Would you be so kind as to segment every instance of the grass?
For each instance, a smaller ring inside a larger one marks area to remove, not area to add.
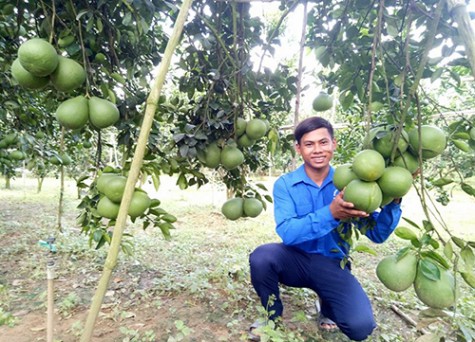
[[[150,195],[161,200],[163,208],[178,217],[171,241],[166,241],[159,230],[151,228],[143,231],[138,223],[128,225],[127,232],[133,234],[135,249],[132,258],[121,254],[95,329],[96,341],[236,341],[245,339],[247,326],[258,317],[264,314],[250,283],[248,265],[248,254],[261,243],[279,241],[274,229],[271,203],[265,212],[255,219],[225,220],[220,213],[220,206],[226,199],[225,189],[216,183],[197,189],[179,190],[173,178],[162,177],[162,186],[157,192],[149,185],[144,185]],[[65,193],[65,213],[62,220],[64,231],[61,235],[56,230],[59,179],[46,179],[42,193],[36,193],[36,180],[21,178],[12,182],[13,190],[0,190],[1,209],[0,214],[0,267],[0,317],[6,322],[0,328],[0,335],[15,334],[15,341],[31,341],[41,336],[42,331],[28,331],[25,327],[34,324],[34,312],[40,319],[41,326],[46,306],[45,266],[48,256],[46,250],[38,245],[38,241],[53,236],[57,238],[55,307],[59,318],[56,328],[60,341],[75,341],[79,335],[107,255],[107,248],[96,250],[89,247],[87,237],[81,234],[75,224],[76,207],[79,202],[74,182],[68,180]],[[402,293],[393,293],[383,287],[373,273],[380,258],[395,252],[406,243],[393,235],[385,244],[371,246],[379,252],[378,256],[359,253],[353,256],[354,272],[371,298],[379,326],[369,341],[402,341],[415,340],[420,334],[391,310],[391,305],[395,305],[421,324],[428,324],[427,330],[449,331],[451,322],[446,318],[429,324],[418,315],[426,308],[417,299],[412,289]],[[285,309],[284,315],[285,329],[268,334],[271,341],[304,341],[347,340],[340,334],[325,336],[316,329],[314,302],[317,296],[308,290],[283,287],[282,292]],[[463,238],[473,238],[475,232],[469,228],[474,226],[473,199],[457,192],[447,207],[440,208],[446,221]],[[458,314],[464,318],[459,321],[474,330],[472,307],[475,303],[472,289],[462,287]],[[403,214],[418,223],[423,219],[416,195],[412,193],[403,200]],[[268,189],[272,188],[273,179],[261,179]]]

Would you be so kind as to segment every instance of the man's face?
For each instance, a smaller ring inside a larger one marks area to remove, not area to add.
[[[296,150],[302,157],[306,166],[316,170],[320,170],[328,168],[330,162],[337,144],[335,139],[333,139],[326,128],[320,128],[303,135],[300,142],[296,144]]]

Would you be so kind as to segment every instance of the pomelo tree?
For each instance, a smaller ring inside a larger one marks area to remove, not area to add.
[[[395,233],[409,241],[417,254],[423,276],[440,280],[440,267],[451,270],[473,287],[474,243],[453,235],[449,227],[431,206],[429,189],[457,185],[469,196],[475,196],[475,192],[468,179],[472,175],[475,140],[471,133],[475,124],[474,118],[463,113],[474,104],[462,92],[473,93],[474,58],[473,38],[465,5],[427,0],[416,3],[408,1],[308,1],[306,8],[301,50],[313,51],[305,60],[318,67],[310,84],[302,84],[302,66],[284,60],[273,69],[253,64],[252,53],[273,54],[285,29],[285,19],[298,8],[298,1],[280,3],[280,18],[269,26],[262,19],[251,16],[249,1],[190,1],[138,1],[133,3],[122,1],[0,1],[0,36],[2,85],[0,111],[1,140],[9,133],[18,133],[28,165],[41,177],[68,152],[77,170],[88,170],[87,174],[72,171],[80,188],[87,192],[82,198],[78,223],[96,247],[112,244],[99,291],[104,293],[120,246],[127,251],[122,234],[138,180],[152,182],[158,189],[161,175],[175,175],[180,189],[204,184],[216,173],[238,203],[252,198],[264,205],[271,200],[261,185],[252,183],[248,177],[269,167],[269,154],[277,153],[281,159],[290,158],[292,135],[278,128],[295,122],[291,116],[292,104],[316,88],[331,96],[332,101],[306,110],[309,115],[312,109],[325,116],[328,109],[335,110],[337,118],[349,125],[340,131],[340,146],[336,161],[348,162],[361,150],[364,137],[385,139],[385,134],[371,137],[370,130],[382,126],[395,143],[403,135],[403,130],[416,129],[419,137],[423,124],[437,124],[447,135],[449,143],[442,155],[431,161],[417,160],[421,172],[416,185],[427,217],[420,224],[408,221],[418,233],[400,229]],[[61,57],[70,59],[83,67],[87,79],[76,88],[50,80],[41,90],[24,89],[12,76],[11,69],[23,42],[39,37],[50,43]],[[64,127],[54,114],[62,103],[77,96],[100,100],[117,109],[119,115],[112,127],[95,120],[84,125]],[[99,180],[105,173],[128,177],[122,197],[108,207],[120,210],[115,215],[98,216],[98,203],[106,197],[99,189]],[[160,208],[160,200],[152,199],[147,210],[131,220],[142,219],[145,228],[155,225],[168,238],[176,218]],[[0,156],[1,172],[9,179],[20,162],[5,157],[14,148],[9,145]],[[88,340],[102,297],[97,295],[83,340]],[[266,124],[264,135],[256,134],[261,128],[243,130],[253,119]],[[392,163],[398,156],[398,144],[394,143],[387,157]],[[223,150],[240,151],[221,159]],[[441,89],[452,96],[440,96]],[[358,237],[350,234],[349,242]],[[429,85],[438,90],[427,91]]]

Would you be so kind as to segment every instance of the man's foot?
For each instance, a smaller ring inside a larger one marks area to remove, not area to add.
[[[261,327],[265,326],[265,323],[261,321],[256,321],[249,327],[248,334],[248,340],[253,341],[259,342],[261,339],[259,334],[256,330]]]
[[[315,303],[317,313],[318,317],[318,322],[319,328],[323,331],[330,332],[334,332],[338,330],[338,328],[335,322],[328,318],[324,316],[321,312],[321,304],[319,299],[317,299]]]

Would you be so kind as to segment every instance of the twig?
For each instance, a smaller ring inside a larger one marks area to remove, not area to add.
[[[413,326],[419,331],[423,334],[428,334],[429,332],[423,328],[419,329],[417,327],[417,322],[415,321],[409,316],[405,313],[400,310],[395,304],[391,305],[391,309],[398,315],[402,318],[408,323]]]

